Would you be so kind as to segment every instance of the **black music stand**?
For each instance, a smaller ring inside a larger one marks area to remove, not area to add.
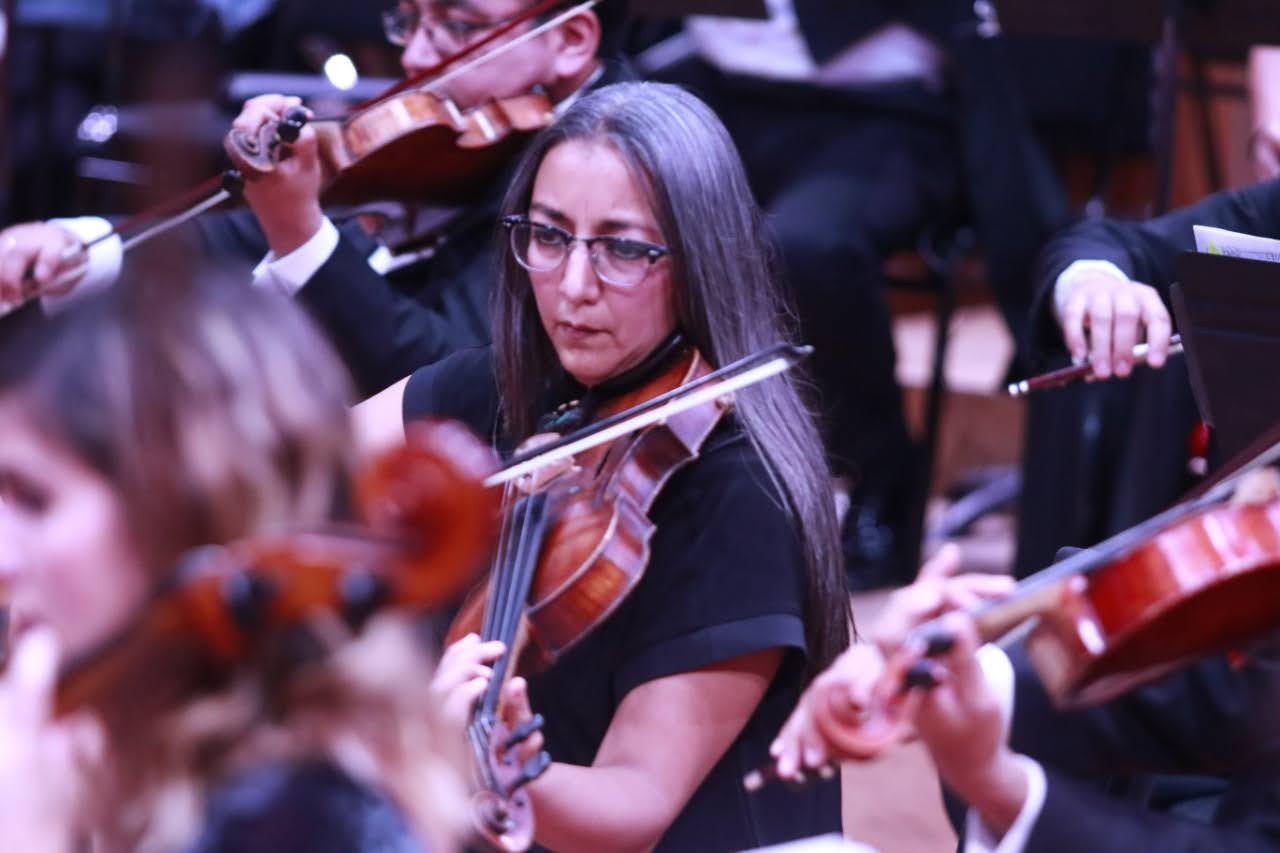
[[[1223,460],[1233,458],[1280,422],[1280,394],[1276,393],[1276,374],[1280,367],[1280,264],[1216,255],[1188,252],[1177,257],[1176,267],[1179,283],[1173,286],[1173,308],[1185,350],[1189,375],[1200,413],[1213,427],[1215,452]]]
[[[1167,211],[1171,185],[1176,105],[1178,86],[1177,57],[1186,47],[1195,59],[1193,70],[1198,97],[1205,98],[1208,86],[1200,59],[1205,56],[1240,56],[1253,44],[1280,43],[1280,19],[1273,0],[994,0],[1003,29],[1010,34],[1125,40],[1159,45],[1153,108],[1151,141],[1157,164],[1157,182],[1154,213]],[[1205,142],[1206,171],[1215,190],[1221,187],[1220,169],[1216,157],[1207,107],[1202,106],[1199,122]]]

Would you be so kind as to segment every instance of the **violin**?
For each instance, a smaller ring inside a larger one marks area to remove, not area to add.
[[[429,202],[442,205],[461,204],[487,185],[524,145],[530,135],[551,123],[554,116],[552,105],[545,95],[533,93],[492,100],[464,112],[448,99],[424,90],[403,92],[361,108],[349,116],[310,120],[316,131],[325,185],[320,199],[324,205],[353,205],[373,200]],[[251,179],[271,172],[307,121],[306,112],[295,107],[278,123],[267,123],[254,135],[232,130],[223,145],[236,169]]]
[[[562,0],[541,0],[471,45],[344,116],[310,120],[316,131],[325,180],[322,202],[327,205],[350,205],[372,200],[394,200],[454,204],[464,202],[489,183],[536,132],[554,120],[553,105],[545,95],[537,92],[490,100],[466,111],[435,91],[449,79],[534,38],[601,1],[586,0],[486,54],[441,75],[442,70],[457,63],[528,20],[559,5]],[[307,120],[305,111],[294,109],[278,123],[267,122],[255,135],[232,130],[223,145],[236,168],[249,178],[271,172]]]
[[[467,732],[480,769],[479,830],[500,850],[526,850],[533,838],[532,806],[523,788],[543,772],[551,761],[545,752],[516,767],[508,749],[541,727],[540,717],[511,732],[498,713],[503,685],[516,668],[538,669],[549,665],[608,618],[636,586],[645,571],[655,527],[647,513],[671,476],[697,458],[704,444],[732,406],[732,391],[788,368],[808,353],[804,348],[778,347],[715,371],[696,349],[680,342],[668,353],[663,368],[646,382],[601,404],[590,426],[516,458],[492,481],[503,484],[503,516],[494,563],[487,579],[468,599],[448,632],[448,643],[475,632],[484,640],[501,640],[508,650],[495,664],[489,686],[474,710]],[[542,470],[545,476],[532,480],[529,471]]]
[[[1023,580],[1008,599],[984,606],[973,614],[980,638],[991,642],[1031,619],[1024,645],[1050,696],[1059,707],[1070,708],[1104,702],[1208,655],[1234,651],[1280,627],[1280,477],[1272,466],[1280,461],[1280,444],[1273,436],[1267,449],[1188,500],[1143,523]],[[833,760],[868,759],[906,738],[915,691],[935,685],[927,659],[949,652],[954,642],[938,620],[920,626],[885,667],[868,703],[852,703],[843,683],[818,685],[810,709]],[[771,769],[750,773],[746,784],[754,789],[774,775]]]
[[[178,198],[145,210],[82,245],[69,247],[61,261],[70,263],[95,245],[119,236],[125,252],[241,195],[244,179],[271,173],[309,121],[315,125],[324,177],[323,203],[330,205],[353,205],[375,200],[410,201],[449,205],[466,202],[496,177],[532,134],[551,123],[554,117],[553,106],[545,95],[535,92],[489,101],[467,111],[430,89],[538,36],[567,19],[597,5],[601,0],[585,0],[485,54],[471,57],[523,23],[558,6],[564,0],[540,0],[479,39],[343,116],[309,119],[306,111],[296,107],[278,122],[268,122],[253,135],[232,130],[224,140],[224,148],[234,167],[196,186]],[[73,281],[84,272],[84,263],[66,272],[56,285]],[[0,304],[0,318],[16,310],[21,304]]]
[[[325,623],[343,626],[339,636],[358,631],[374,614],[388,610],[422,613],[454,599],[464,591],[491,550],[498,505],[493,491],[482,484],[495,465],[494,453],[462,426],[441,420],[408,425],[405,445],[382,456],[358,476],[353,489],[361,525],[264,534],[224,545],[212,545],[192,550],[169,577],[154,589],[148,602],[135,619],[95,649],[61,667],[55,693],[55,714],[90,708],[106,719],[135,713],[139,694],[162,706],[183,702],[202,686],[215,682],[261,651],[269,641],[297,625]]]

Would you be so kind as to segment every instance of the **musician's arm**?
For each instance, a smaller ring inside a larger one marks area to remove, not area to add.
[[[746,724],[763,697],[783,656],[780,649],[769,649],[696,670],[650,681],[633,689],[622,701],[591,767],[555,763],[531,788],[537,817],[537,839],[543,846],[562,851],[647,850],[653,847]]]

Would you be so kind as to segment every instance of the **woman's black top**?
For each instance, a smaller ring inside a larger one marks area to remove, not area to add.
[[[648,566],[633,592],[604,623],[567,652],[547,672],[530,677],[531,703],[546,719],[547,748],[555,761],[590,766],[618,707],[629,691],[647,682],[775,647],[786,651],[773,683],[740,735],[710,773],[656,848],[663,851],[735,851],[840,830],[839,783],[833,780],[796,791],[776,784],[750,794],[741,785],[742,776],[766,760],[768,747],[799,698],[806,655],[804,624],[805,565],[800,538],[756,451],[736,426],[729,422],[714,432],[701,456],[675,474],[656,500],[649,516],[656,525]],[[490,349],[465,350],[415,372],[405,388],[404,420],[433,416],[456,418],[502,447],[498,426],[498,397]]]

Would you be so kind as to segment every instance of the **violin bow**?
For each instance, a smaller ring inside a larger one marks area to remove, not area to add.
[[[813,347],[778,344],[763,351],[747,356],[691,382],[666,392],[638,405],[523,454],[517,454],[503,468],[483,481],[486,486],[500,485],[631,432],[662,421],[682,412],[789,370],[812,353]]]
[[[378,96],[354,108],[345,119],[404,91],[430,89],[469,71],[538,36],[572,17],[596,6],[602,0],[587,0],[567,9],[527,32],[479,56],[471,56],[524,22],[561,4],[565,0],[541,0],[481,38],[419,73],[396,84]],[[176,227],[233,198],[238,194],[242,178],[233,168],[197,186],[176,200],[145,210],[89,241],[67,248],[59,260],[66,262],[102,243],[116,237],[122,237],[121,252],[126,253],[133,248]],[[87,267],[87,261],[64,272],[52,285],[56,288],[75,281]],[[0,303],[0,318],[15,311],[33,296],[13,303]],[[469,61],[442,75],[444,69],[469,57]],[[123,237],[134,228],[141,229],[133,236]],[[332,116],[311,121],[338,120]]]

